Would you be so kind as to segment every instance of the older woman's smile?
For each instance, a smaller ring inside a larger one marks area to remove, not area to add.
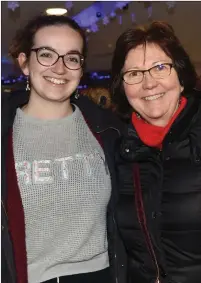
[[[166,93],[162,93],[160,94],[152,95],[141,98],[144,100],[150,101],[158,99],[164,96],[165,94]]]

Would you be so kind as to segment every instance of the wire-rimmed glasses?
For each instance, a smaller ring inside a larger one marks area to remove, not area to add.
[[[42,47],[38,48],[34,48],[30,50],[36,52],[37,61],[43,66],[49,67],[54,65],[60,59],[58,58],[62,58],[64,64],[68,69],[72,70],[76,70],[80,69],[83,65],[84,61],[84,56],[80,54],[77,52],[70,52],[66,54],[62,55],[60,55],[55,51],[51,49],[44,47]]]
[[[130,85],[141,83],[144,77],[144,73],[147,72],[155,79],[162,79],[169,76],[171,72],[171,70],[174,66],[174,64],[170,63],[163,63],[152,67],[146,70],[137,70],[135,69],[127,71],[122,74],[122,79],[123,77],[124,82]]]

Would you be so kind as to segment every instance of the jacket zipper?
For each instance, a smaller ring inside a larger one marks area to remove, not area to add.
[[[155,283],[160,283],[160,272],[158,263],[155,252],[153,246],[152,241],[150,237],[150,235],[147,228],[147,226],[145,223],[145,229],[149,243],[149,244],[151,251],[152,256],[154,260],[154,262],[156,269],[156,279]]]
[[[115,282],[118,283],[119,282],[117,274],[118,274],[117,259],[117,255],[115,251],[117,250],[115,249],[114,250],[115,267],[116,270],[115,275]],[[115,229],[116,229],[116,223],[115,218],[113,213],[113,216],[112,216]]]
[[[136,204],[137,212],[138,219],[141,227],[144,234],[146,243],[149,251],[153,260],[156,270],[156,279],[155,283],[160,283],[160,272],[158,263],[151,238],[147,227],[146,216],[145,214],[143,202],[142,195],[140,180],[139,169],[138,165],[135,164],[134,167],[134,177],[135,189],[137,193],[135,193]],[[142,213],[141,215],[139,211],[143,212]],[[140,205],[140,209],[139,207]]]

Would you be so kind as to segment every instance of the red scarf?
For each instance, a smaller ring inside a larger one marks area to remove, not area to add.
[[[151,124],[148,124],[144,119],[137,117],[137,115],[134,111],[132,114],[132,123],[136,130],[139,136],[143,143],[149,146],[153,147],[162,148],[162,143],[165,137],[173,123],[178,116],[185,107],[187,102],[187,100],[185,97],[181,97],[180,105],[179,106],[177,110],[169,122],[165,127],[156,126]]]

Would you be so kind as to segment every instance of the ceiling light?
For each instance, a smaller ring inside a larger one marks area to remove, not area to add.
[[[63,15],[67,13],[67,9],[63,8],[50,8],[46,10],[46,13],[49,15]]]

